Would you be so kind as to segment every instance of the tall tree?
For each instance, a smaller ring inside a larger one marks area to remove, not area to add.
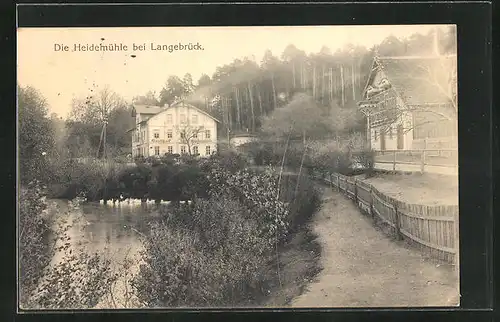
[[[49,158],[53,155],[55,146],[54,133],[51,122],[47,115],[48,111],[48,105],[45,99],[38,90],[32,87],[22,87],[18,86],[18,109],[19,121],[18,125],[19,163],[19,170],[21,183],[25,184],[32,180],[48,180],[47,171],[49,167]]]
[[[97,86],[91,89],[92,94],[84,98],[78,98],[73,100],[72,108],[68,125],[69,136],[84,137],[95,150],[94,152],[97,156],[108,157],[108,148],[115,145],[113,141],[108,142],[108,136],[120,136],[119,132],[125,133],[130,127],[124,128],[120,126],[109,126],[114,116],[120,110],[127,109],[127,105],[124,99],[107,86],[99,90]],[[130,111],[124,114],[132,122]],[[75,142],[72,138],[69,142]]]
[[[136,96],[132,99],[132,103],[135,104],[140,105],[159,106],[160,102],[155,92],[153,91],[148,91],[145,95],[137,96]]]
[[[210,86],[212,82],[211,77],[205,74],[202,74],[199,80],[198,81],[197,87],[199,87]]]
[[[186,73],[184,76],[182,81],[184,86],[184,95],[187,95],[193,92],[195,88],[195,86],[193,82],[192,76],[190,73]]]
[[[186,92],[185,90],[185,86],[183,82],[179,77],[175,76],[170,76],[167,81],[165,87],[161,90],[160,95],[160,104],[163,105],[167,104],[169,105],[173,103],[177,99],[184,96]]]

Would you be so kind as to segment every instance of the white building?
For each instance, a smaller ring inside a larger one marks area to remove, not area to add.
[[[230,137],[230,145],[233,147],[237,147],[244,144],[255,141],[257,138],[257,136],[253,134],[248,133],[244,133],[240,134],[236,134]]]
[[[456,56],[430,56],[426,57],[375,57],[372,67],[363,95],[363,100],[357,104],[367,118],[367,139],[372,150],[384,151],[389,150],[416,150],[425,149],[456,148],[458,142],[456,119],[457,115],[456,86]]]
[[[136,118],[136,124],[135,128],[130,130],[132,133],[132,157],[142,156],[146,157],[153,156],[162,156],[168,153],[173,154],[187,154],[205,156],[213,154],[217,148],[217,124],[219,121],[208,113],[182,101],[180,101],[165,107],[137,105],[133,106],[132,116]]]

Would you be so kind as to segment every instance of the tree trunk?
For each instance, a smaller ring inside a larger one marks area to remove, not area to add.
[[[265,115],[264,114],[263,110],[262,101],[260,90],[260,88],[262,87],[258,86],[257,93],[259,103],[260,115],[261,116]]]
[[[330,68],[329,81],[329,103],[331,104],[333,101],[333,68]]]
[[[255,131],[255,122],[254,105],[252,91],[252,86],[249,81],[248,84],[248,89],[250,102],[251,114],[251,130],[253,134]]]
[[[345,96],[344,90],[345,92],[344,81],[344,74],[343,65],[341,65],[340,68],[341,74],[340,72],[341,78],[341,97],[342,107],[344,107],[345,103]]]
[[[104,132],[104,128],[105,130],[104,124],[103,127],[101,131],[99,144],[98,147],[96,155],[96,158],[99,158],[99,155],[100,151],[103,138]]]
[[[241,129],[241,111],[240,107],[239,92],[238,87],[235,87],[236,103],[237,108],[236,123],[239,129]]]
[[[352,80],[352,89],[353,101],[357,100],[356,99],[356,93],[355,95],[356,89],[355,79],[354,62],[352,65],[351,71],[352,70],[351,76]]]
[[[301,89],[304,90],[305,90],[306,83],[305,80],[305,75],[303,63],[302,62],[300,67],[301,69]]]
[[[313,65],[313,78],[312,87],[313,85],[312,93],[314,94],[312,94],[314,99],[316,99],[317,96],[316,91],[316,67],[317,66]]]
[[[107,143],[106,141],[107,133],[107,123],[104,123],[104,129],[103,133],[104,131],[103,138],[103,157],[104,159],[106,158],[107,148],[106,150],[107,146],[106,147]]]
[[[322,67],[322,71],[321,88],[321,101],[324,106],[325,87],[325,67],[323,63]]]
[[[307,64],[304,64],[303,68],[304,70],[303,75],[304,73],[304,90],[306,90],[308,86],[308,75]]]
[[[272,91],[274,105],[274,109],[278,108],[277,107],[277,101],[275,87],[274,79],[274,75],[272,72],[271,75],[272,89],[273,93]]]

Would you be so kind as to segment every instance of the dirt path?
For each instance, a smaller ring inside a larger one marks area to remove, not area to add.
[[[452,268],[434,263],[426,259],[415,250],[409,248],[402,243],[395,242],[373,226],[370,218],[362,215],[353,203],[338,193],[323,187],[324,203],[314,220],[313,229],[317,235],[322,248],[320,263],[323,269],[303,294],[292,301],[291,307],[390,307],[413,306],[453,306],[458,304],[458,287]]]

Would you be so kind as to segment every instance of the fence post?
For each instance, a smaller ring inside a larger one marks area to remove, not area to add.
[[[402,240],[403,238],[401,232],[400,211],[399,213],[398,206],[396,205],[397,204],[393,205],[395,214],[395,218],[396,236],[397,240]]]
[[[358,200],[358,196],[357,183],[357,179],[354,179],[354,200],[357,207],[359,205]]]
[[[459,267],[460,269],[459,252],[460,248],[459,246],[460,242],[459,235],[459,217],[458,213],[455,213],[454,220],[454,241],[455,255],[454,257],[455,271],[457,275],[458,280],[460,280],[460,276]]]
[[[393,151],[393,171],[396,171],[396,151]]]
[[[425,167],[425,158],[426,150],[422,150],[421,159],[421,173],[424,173]]]
[[[375,219],[375,215],[374,211],[373,200],[374,199],[373,194],[373,189],[371,188],[374,188],[370,185],[370,214],[372,217],[372,219]]]
[[[337,188],[338,192],[341,192],[340,185],[340,175],[341,174],[337,173]]]

